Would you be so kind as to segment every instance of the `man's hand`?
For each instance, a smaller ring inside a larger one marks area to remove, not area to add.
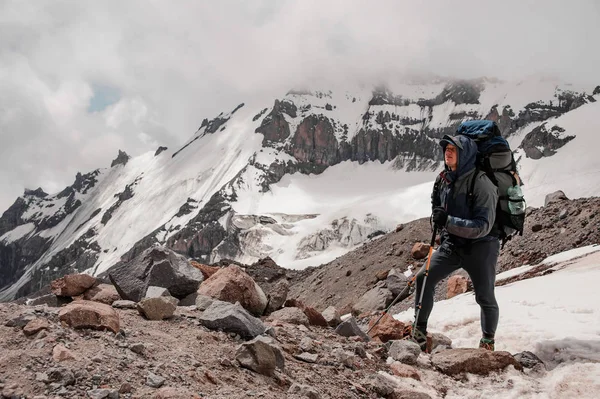
[[[432,216],[433,223],[437,226],[441,228],[445,227],[448,218],[448,214],[444,208],[442,207],[437,207],[433,209]]]

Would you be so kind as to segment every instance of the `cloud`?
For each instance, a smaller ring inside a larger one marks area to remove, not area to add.
[[[571,81],[600,84],[597,71],[600,60],[595,41],[600,35],[600,8],[594,0],[567,4],[562,1],[452,2],[370,1],[262,0],[249,2],[229,0],[215,2],[142,0],[89,2],[31,2],[0,0],[0,188],[0,211],[7,208],[25,187],[55,192],[72,183],[75,173],[108,166],[120,148],[133,155],[156,149],[157,145],[178,146],[187,140],[203,120],[251,99],[267,105],[290,89],[314,81],[337,84],[394,77],[411,70],[459,77],[492,76],[509,79],[531,74],[554,74]]]

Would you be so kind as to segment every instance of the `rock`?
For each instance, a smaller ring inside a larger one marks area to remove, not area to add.
[[[389,366],[393,374],[399,377],[406,378],[411,378],[421,382],[421,377],[417,370],[413,367],[409,365],[396,361]]]
[[[332,306],[330,306],[327,308],[321,313],[323,317],[329,326],[334,328],[338,326],[341,322],[341,316],[337,309]]]
[[[75,384],[75,378],[73,373],[71,370],[64,368],[51,368],[47,373],[48,377],[48,381],[53,383],[57,383],[63,386],[67,386]]]
[[[404,225],[402,224],[400,224],[396,226],[395,232],[399,232],[403,230],[404,229]]]
[[[413,258],[418,260],[423,259],[424,259],[428,256],[430,248],[429,244],[418,242],[420,243],[415,243],[411,251],[411,254]]]
[[[91,288],[85,291],[83,295],[85,300],[95,301],[109,305],[116,301],[121,299],[117,291],[113,285],[107,284],[98,284],[100,285]]]
[[[178,306],[185,307],[190,306],[194,306],[196,305],[196,301],[198,297],[198,293],[196,292],[191,294],[190,294],[185,297],[179,301]]]
[[[195,399],[199,398],[199,396],[187,390],[180,388],[165,387],[160,389],[151,397],[154,399]]]
[[[167,289],[163,287],[152,286],[148,286],[144,299],[151,298],[156,298],[165,296],[166,297],[170,297],[171,295]]]
[[[349,337],[357,336],[362,338],[366,341],[370,341],[370,337],[359,327],[355,318],[354,317],[350,317],[338,325],[338,327],[334,330],[337,334],[342,336]]]
[[[159,388],[164,384],[166,380],[162,377],[151,372],[150,371],[146,377],[146,385],[153,388]]]
[[[58,279],[51,282],[51,289],[52,293],[58,296],[69,296],[71,297],[83,294],[87,290],[97,283],[96,278],[86,274],[74,274],[70,275],[66,275]]]
[[[396,389],[393,394],[392,397],[394,399],[432,399],[431,396],[423,392],[415,391],[404,389]]]
[[[453,297],[461,294],[467,292],[467,288],[468,282],[467,278],[461,275],[453,275],[448,279],[447,286],[447,300]]]
[[[37,317],[33,311],[34,310],[26,310],[19,315],[8,320],[5,324],[6,327],[15,327],[22,328],[26,326],[30,322],[36,319]]]
[[[244,367],[264,375],[270,376],[274,375],[276,369],[283,371],[284,367],[284,357],[280,348],[274,344],[274,341],[271,337],[259,336],[252,340],[242,344],[237,348],[236,359],[242,367]]]
[[[452,340],[448,337],[440,333],[433,333],[427,335],[431,335],[432,342],[432,346],[431,347],[432,351],[439,348],[440,349],[451,349],[452,347]]]
[[[460,349],[451,349],[436,353],[431,356],[431,360],[434,367],[446,375],[455,375],[461,373],[469,373],[486,375],[494,371],[498,371],[503,369],[512,364],[517,370],[522,370],[522,366],[510,353],[502,351],[493,352],[482,349],[458,348]]]
[[[560,220],[564,219],[568,216],[568,212],[567,209],[562,209],[559,214],[558,216]]]
[[[309,319],[302,310],[296,307],[285,307],[273,313],[267,318],[267,321],[274,321],[276,320],[282,322],[299,325],[309,326]]]
[[[118,399],[119,397],[119,392],[115,390],[103,389],[92,389],[94,390],[89,390],[87,391],[87,395],[92,399]]]
[[[538,232],[542,230],[543,229],[543,225],[538,223],[533,225],[532,226],[531,228],[532,232]]]
[[[119,262],[108,271],[109,278],[122,298],[138,302],[143,299],[149,286],[156,286],[168,289],[171,295],[177,298],[182,298],[197,291],[203,279],[202,272],[192,266],[185,258],[166,248],[155,245],[128,262]]]
[[[346,351],[341,348],[336,348],[331,352],[331,356],[339,363],[345,366],[345,367],[354,368],[356,357],[353,353]]]
[[[144,354],[146,349],[144,344],[142,343],[137,343],[130,345],[129,349],[133,352],[137,354],[143,355]]]
[[[198,318],[199,322],[206,327],[213,330],[221,330],[227,332],[232,332],[237,334],[246,339],[251,339],[264,333],[266,328],[260,319],[255,318],[238,303],[234,304],[217,300],[214,301]]]
[[[319,355],[306,352],[293,356],[297,359],[308,363],[316,363],[318,359]]]
[[[529,351],[524,351],[514,355],[515,360],[516,360],[525,368],[533,368],[539,364],[544,368],[546,367],[544,363],[538,356],[533,353]]]
[[[28,300],[27,303],[28,306],[33,306],[46,305],[49,307],[60,307],[72,301],[71,297],[59,297],[54,294],[49,294]]]
[[[307,306],[305,306],[302,310],[307,317],[309,321],[309,324],[313,326],[328,327],[328,323],[322,315],[322,314],[317,311],[317,310],[311,307]]]
[[[107,305],[96,302],[83,300],[73,302],[61,309],[59,313],[59,319],[71,327],[76,328],[107,329],[117,333],[120,328],[120,322],[119,317],[113,308]]]
[[[381,270],[375,274],[377,275],[375,276],[377,280],[382,281],[380,280],[384,280],[387,278],[389,271],[390,270]]]
[[[50,327],[49,322],[45,319],[41,318],[37,318],[37,319],[32,320],[23,328],[23,332],[26,336],[30,336],[34,335],[40,331],[42,330],[46,330]]]
[[[291,399],[296,398],[320,399],[321,397],[318,391],[314,388],[308,385],[304,384],[294,383],[290,387],[287,393],[288,394],[287,398]]]
[[[172,317],[177,307],[178,300],[170,296],[161,296],[157,297],[144,299],[137,304],[137,309],[140,314],[150,320],[163,320]]]
[[[267,315],[277,310],[281,309],[285,302],[287,298],[289,291],[289,282],[285,279],[280,279],[271,290],[267,296],[268,302],[265,312]]]
[[[210,266],[193,261],[190,261],[190,264],[194,267],[201,271],[205,281],[222,268],[218,267]]]
[[[208,296],[202,295],[197,295],[196,301],[195,304],[198,310],[203,311],[207,309],[215,300],[212,298]]]
[[[377,339],[382,342],[387,342],[391,340],[400,340],[404,335],[405,324],[401,322],[393,318],[393,317],[386,313],[383,316],[377,325],[373,329],[372,327],[379,318],[380,317],[372,318],[369,324],[369,329],[371,329],[369,334],[373,339]]]
[[[564,192],[560,190],[554,192],[547,195],[546,194],[544,206],[547,206],[552,203],[559,202],[564,200],[568,200],[568,199]]]
[[[386,279],[386,287],[391,291],[394,298],[404,291],[408,284],[409,280],[404,274],[393,268],[390,271]],[[410,293],[409,290],[406,290],[403,296],[398,300],[400,301],[408,297]]]
[[[412,341],[408,340],[397,340],[389,342],[393,342],[392,343],[389,349],[388,353],[390,357],[399,362],[411,365],[416,365],[418,357],[421,353],[419,345]]]
[[[381,287],[376,287],[363,294],[362,296],[352,307],[352,313],[355,315],[359,315],[365,313],[371,313],[380,310],[384,310],[389,303],[393,300],[393,295],[389,289]]]
[[[122,309],[136,309],[137,304],[133,301],[127,300],[118,300],[112,303],[112,307]]]
[[[234,265],[229,266],[221,269],[207,280],[203,282],[198,291],[199,294],[209,296],[224,301],[232,303],[238,302],[251,313],[256,316],[262,315],[267,305],[267,299],[261,288],[255,283],[253,279],[238,266]]]
[[[75,357],[72,352],[63,345],[61,344],[57,344],[53,349],[53,353],[52,357],[55,362],[61,362],[69,360],[73,360],[76,358]]]
[[[126,383],[122,383],[119,389],[119,393],[121,394],[125,394],[132,393],[133,391],[133,386],[128,382],[124,382]]]

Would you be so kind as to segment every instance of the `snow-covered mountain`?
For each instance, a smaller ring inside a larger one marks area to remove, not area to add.
[[[396,224],[427,215],[432,180],[441,167],[441,153],[437,141],[443,134],[451,133],[461,121],[480,117],[496,120],[516,151],[529,205],[541,205],[545,194],[560,188],[571,197],[597,195],[600,191],[600,162],[594,154],[600,109],[600,88],[573,87],[553,80],[530,80],[514,83],[486,79],[455,81],[439,79],[431,82],[410,82],[382,88],[362,87],[351,90],[321,91],[316,90],[292,91],[270,104],[241,104],[232,111],[204,121],[187,144],[174,151],[163,147],[132,159],[121,151],[111,167],[77,175],[74,183],[57,194],[47,195],[42,189],[28,190],[0,217],[0,299],[9,299],[35,291],[58,276],[79,270],[99,275],[121,259],[130,259],[154,243],[162,243],[181,253],[207,263],[231,258],[246,263],[268,256],[284,267],[300,268],[332,260],[374,235],[393,228]]]

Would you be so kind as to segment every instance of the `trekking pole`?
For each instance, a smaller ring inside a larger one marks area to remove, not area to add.
[[[415,324],[411,332],[411,336],[414,338],[415,331],[418,318],[422,305],[422,301],[427,278],[429,273],[430,263],[433,251],[433,247],[435,243],[435,239],[437,230],[437,226],[434,227],[432,238],[427,261],[422,285],[418,303],[416,310],[415,317]]]
[[[372,326],[368,329],[367,334],[373,329],[405,293],[405,291],[410,289],[416,280],[418,273],[413,276],[413,277],[408,283],[406,287],[402,290],[390,304]],[[429,264],[435,242],[435,238],[437,233],[437,229],[438,228],[434,227],[433,234],[429,251],[427,264],[426,268],[426,272],[425,277],[428,274]],[[422,288],[421,294],[421,298],[419,301],[419,306],[422,299],[422,294],[423,290]]]

